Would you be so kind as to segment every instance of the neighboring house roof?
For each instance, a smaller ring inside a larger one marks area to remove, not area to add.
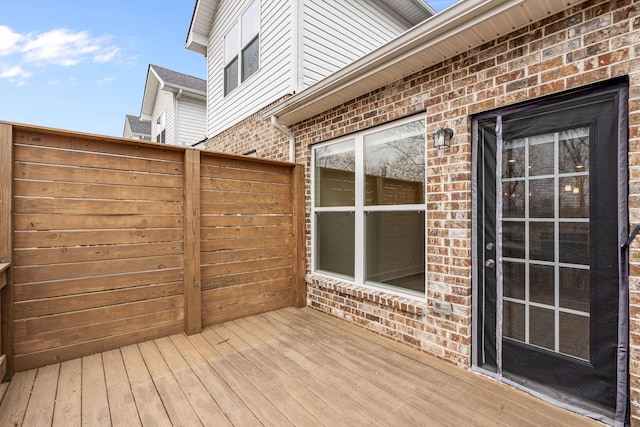
[[[131,130],[132,134],[149,136],[150,138],[151,132],[151,123],[147,121],[141,121],[139,117],[132,115],[126,115],[125,119],[128,123]]]
[[[265,113],[264,117],[275,116],[282,125],[292,125],[398,80],[520,28],[568,8],[585,0],[461,0],[460,2],[409,30],[384,45],[295,95]]]
[[[208,38],[217,9],[221,0],[197,0],[195,6],[185,44],[185,48],[207,55]],[[434,9],[422,0],[377,0],[384,4],[412,25],[416,25],[431,16],[435,14]]]
[[[170,70],[156,65],[150,64],[148,70],[145,86],[140,117],[144,120],[151,120],[157,94],[159,90],[163,90],[174,93],[182,92],[197,98],[206,99],[206,80],[189,75]]]

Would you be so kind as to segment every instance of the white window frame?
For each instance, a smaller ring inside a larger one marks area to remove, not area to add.
[[[382,131],[408,123],[421,120],[426,124],[424,114],[418,114],[371,128],[318,144],[312,145],[311,150],[311,270],[314,274],[331,278],[337,278],[344,281],[369,288],[376,291],[384,291],[388,293],[421,300],[425,300],[427,283],[426,276],[424,292],[414,292],[410,290],[402,290],[377,282],[365,281],[365,212],[376,212],[421,211],[426,212],[426,146],[425,148],[425,183],[424,187],[425,195],[423,204],[398,205],[365,205],[364,194],[364,139],[366,135]],[[343,142],[355,139],[355,206],[315,207],[316,193],[315,171],[316,157],[316,149]],[[353,212],[355,216],[355,235],[354,278],[322,270],[316,269],[316,248],[317,212]],[[427,240],[425,231],[424,241],[426,257],[427,251]],[[425,145],[428,139],[425,132]]]
[[[258,58],[258,67],[256,71],[248,76],[243,76],[242,70],[243,66],[242,56],[245,49],[257,38],[260,44],[260,0],[253,0],[243,11],[239,18],[235,21],[223,38],[223,86],[224,96],[229,94],[242,85],[242,83],[258,72],[260,68],[260,54]],[[226,73],[228,66],[236,59],[237,73],[237,85],[227,91],[227,86]],[[256,14],[255,18],[258,22],[254,22],[255,28],[251,29],[245,22],[250,16],[251,13]]]

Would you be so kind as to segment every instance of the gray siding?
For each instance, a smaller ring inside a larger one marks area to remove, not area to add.
[[[303,19],[303,38],[302,85],[306,87],[349,64],[410,28],[410,24],[379,2],[367,0],[352,0],[348,2],[333,0],[304,0]]]
[[[206,112],[205,101],[184,96],[178,100],[177,109],[178,139],[175,144],[184,145],[191,145],[204,139],[206,134]]]
[[[291,0],[260,0],[261,27],[260,38],[260,70],[224,97],[223,56],[224,36],[249,4],[251,0],[223,0],[220,4],[209,39],[208,56],[208,95],[207,134],[211,137],[239,122],[248,116],[292,91],[292,66],[291,59],[292,45]]]

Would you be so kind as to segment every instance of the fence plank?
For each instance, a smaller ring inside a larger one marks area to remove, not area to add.
[[[185,198],[184,245],[184,288],[185,310],[185,333],[190,334],[199,333],[202,327],[201,320],[201,278],[200,219],[200,152],[196,150],[185,150],[185,175],[184,194]]]
[[[6,372],[0,379],[10,379],[13,374],[13,323],[12,270],[10,266],[13,260],[13,173],[14,169],[13,162],[13,126],[0,123],[0,263],[5,263],[9,265],[2,273],[8,286],[4,286],[0,292],[0,355],[6,355]]]

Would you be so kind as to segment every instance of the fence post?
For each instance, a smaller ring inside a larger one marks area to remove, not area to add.
[[[306,306],[306,283],[305,279],[306,271],[306,244],[305,197],[304,166],[300,165],[295,165],[292,169],[292,193],[293,215],[293,232],[294,236],[293,253],[293,306],[300,308]]]
[[[201,264],[200,211],[200,151],[188,148],[185,152],[184,171],[184,252],[184,318],[185,322],[184,327],[185,333],[192,334],[201,332],[202,325],[201,306]]]
[[[13,240],[12,236],[13,224],[12,198],[13,194],[13,129],[11,125],[0,123],[0,264],[7,264],[2,269],[1,274],[5,283],[0,292],[0,379],[10,379],[13,374],[13,323],[12,270],[11,266],[13,250]]]

